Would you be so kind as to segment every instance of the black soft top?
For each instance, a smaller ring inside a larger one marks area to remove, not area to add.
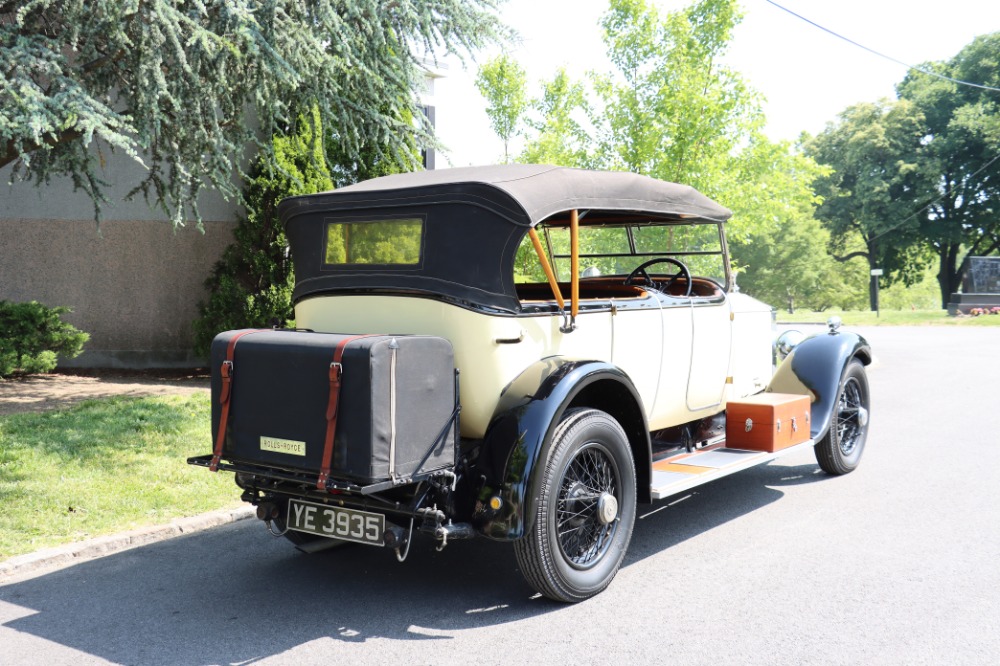
[[[528,229],[542,222],[561,223],[573,209],[581,212],[581,225],[625,221],[632,223],[723,223],[732,213],[692,188],[632,173],[593,171],[543,165],[494,165],[418,172],[381,177],[329,192],[286,198],[277,208],[289,238],[296,267],[295,300],[324,293],[414,293],[460,301],[473,306],[513,313],[521,311],[513,280],[514,256]],[[417,266],[356,265],[332,266],[324,263],[325,224],[336,221],[356,221],[417,217],[425,220],[421,263]]]

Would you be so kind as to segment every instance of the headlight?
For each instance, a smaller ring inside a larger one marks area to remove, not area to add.
[[[784,332],[776,340],[775,345],[777,361],[783,361],[805,338],[804,334],[797,330],[792,329]]]

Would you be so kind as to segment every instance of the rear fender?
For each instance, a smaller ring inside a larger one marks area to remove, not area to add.
[[[837,393],[844,370],[855,357],[865,365],[871,364],[871,348],[861,335],[847,331],[831,331],[805,339],[782,361],[766,390],[770,392],[809,395],[812,401],[811,424],[811,437],[817,440],[825,435],[830,426],[834,412]]]
[[[553,432],[566,410],[580,405],[603,410],[618,420],[629,439],[635,462],[640,501],[649,501],[651,453],[648,429],[640,398],[628,376],[616,366],[600,361],[584,361],[553,357],[535,363],[519,376],[504,390],[475,462],[475,474],[480,476],[482,483],[478,495],[474,523],[482,535],[499,540],[519,539],[533,524],[539,491],[536,472],[544,462]],[[489,507],[492,498],[499,498],[500,506],[496,509]]]

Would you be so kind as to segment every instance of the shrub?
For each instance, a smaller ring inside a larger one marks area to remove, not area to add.
[[[335,187],[398,171],[398,165],[378,158],[375,149],[362,149],[362,160],[355,160],[343,152],[333,133],[325,133],[315,112],[312,124],[301,121],[299,134],[274,137],[273,163],[258,161],[254,164],[243,195],[247,215],[239,219],[234,234],[234,243],[229,246],[205,283],[209,299],[199,304],[199,316],[194,323],[195,340],[194,352],[208,357],[212,340],[220,331],[286,325],[294,314],[291,296],[294,285],[294,272],[286,238],[276,212],[278,203],[285,197],[331,190]]]
[[[274,138],[275,165],[257,162],[251,172],[251,179],[243,193],[248,215],[240,218],[234,233],[235,241],[226,250],[205,284],[209,293],[208,300],[199,304],[199,317],[194,322],[196,354],[208,356],[212,340],[220,331],[244,328],[255,328],[284,325],[292,315],[291,295],[294,284],[293,270],[286,239],[276,212],[277,205],[283,197],[332,189],[333,183],[322,161],[321,142],[311,136],[307,127],[301,135]]]
[[[88,334],[61,320],[61,316],[71,310],[65,307],[50,308],[34,301],[23,303],[0,301],[0,377],[7,377],[16,373],[42,373],[51,371],[57,364],[57,357],[74,358],[82,352],[84,343],[90,338]]]

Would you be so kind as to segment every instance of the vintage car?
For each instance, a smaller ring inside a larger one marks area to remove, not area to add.
[[[630,542],[638,503],[654,502],[789,453],[813,446],[820,468],[831,474],[847,474],[859,464],[868,427],[870,349],[864,338],[836,327],[805,340],[789,334],[775,342],[772,308],[736,290],[723,227],[731,212],[691,188],[629,173],[599,172],[538,165],[504,165],[391,175],[329,192],[286,199],[279,206],[296,266],[295,330],[246,330],[221,333],[211,348],[214,451],[188,462],[230,472],[269,529],[308,551],[347,541],[387,547],[402,561],[419,534],[441,549],[454,540],[479,536],[512,543],[523,575],[535,590],[555,600],[574,602],[594,596],[612,582]]]

